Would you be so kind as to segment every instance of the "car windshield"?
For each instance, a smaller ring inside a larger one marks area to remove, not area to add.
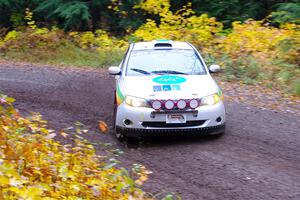
[[[135,50],[131,52],[128,62],[126,75],[134,76],[139,75],[149,75],[153,74],[154,75],[171,74],[194,75],[199,75],[206,74],[205,69],[201,61],[197,55],[193,50],[167,49],[169,50]]]

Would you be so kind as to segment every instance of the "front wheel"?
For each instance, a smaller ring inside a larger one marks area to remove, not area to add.
[[[113,118],[113,125],[115,133],[116,138],[120,141],[122,142],[125,139],[124,134],[121,133],[121,131],[117,130],[116,125],[116,121],[117,113],[116,115],[117,109],[117,105],[115,101],[114,105]]]
[[[113,117],[113,128],[116,129],[116,116],[117,106],[118,105],[114,104]]]
[[[125,135],[115,129],[115,135],[117,139],[121,142],[125,141],[126,137],[124,136]]]
[[[223,128],[217,132],[209,133],[208,136],[212,138],[218,138],[222,137],[225,133],[226,132],[226,128],[225,123],[223,127]]]
[[[215,138],[219,138],[223,136],[225,133],[226,132],[221,132],[219,133],[213,134],[209,134],[209,137]]]
[[[129,136],[124,132],[125,131],[119,128],[115,128],[115,135],[117,139],[121,142],[126,144],[127,146],[131,148],[131,147],[135,148],[140,142],[142,138],[141,137]]]

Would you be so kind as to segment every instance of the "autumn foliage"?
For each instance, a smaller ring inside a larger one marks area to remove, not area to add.
[[[47,128],[47,123],[42,119],[40,115],[35,114],[27,118],[22,117],[13,106],[13,99],[1,94],[0,99],[0,199],[106,199],[147,199],[144,192],[137,187],[143,183],[147,178],[148,171],[142,166],[132,172],[130,177],[128,172],[124,169],[115,168],[114,163],[109,163],[102,157],[96,155],[93,147],[88,141],[74,137],[72,145],[63,145],[53,139],[57,135],[54,131]],[[59,133],[64,137],[71,137],[70,133]]]

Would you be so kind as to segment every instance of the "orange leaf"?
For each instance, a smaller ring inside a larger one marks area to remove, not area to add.
[[[104,133],[106,133],[108,131],[108,127],[106,123],[103,121],[99,121],[99,122],[98,126],[100,131]]]

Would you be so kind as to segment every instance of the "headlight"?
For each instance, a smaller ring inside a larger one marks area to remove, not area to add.
[[[220,103],[220,96],[218,94],[214,94],[212,95],[211,95],[201,98],[201,106],[204,105],[213,105],[218,103],[219,101]]]
[[[144,99],[131,96],[126,96],[125,99],[126,104],[131,106],[134,107],[149,107],[146,100]]]

